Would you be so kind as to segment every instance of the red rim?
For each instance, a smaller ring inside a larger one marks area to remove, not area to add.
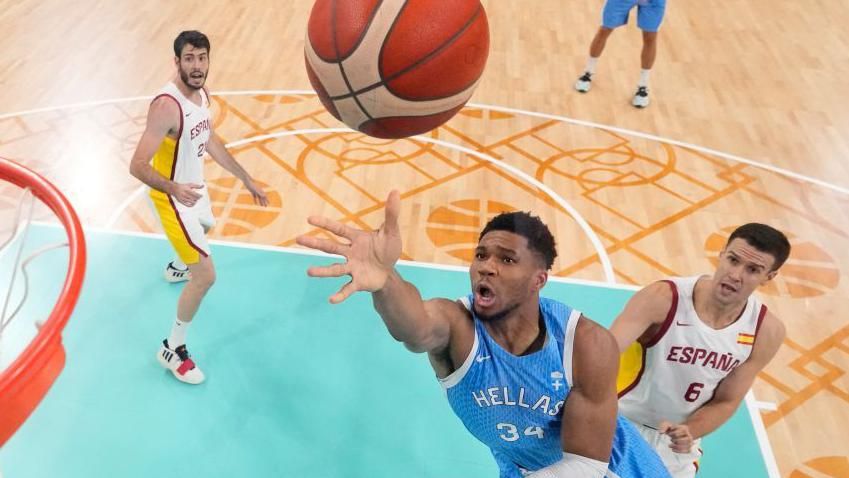
[[[19,164],[0,157],[0,179],[24,188],[29,187],[37,199],[46,204],[61,221],[68,237],[69,249],[69,258],[67,274],[60,294],[54,307],[36,336],[20,354],[0,375],[0,407],[3,411],[0,417],[0,447],[14,433],[44,396],[64,364],[64,351],[61,345],[61,334],[78,300],[84,277],[86,261],[86,248],[82,226],[76,213],[67,199],[55,186],[42,176]]]

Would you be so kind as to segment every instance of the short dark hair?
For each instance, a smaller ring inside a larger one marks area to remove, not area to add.
[[[762,252],[772,255],[774,259],[774,263],[771,271],[777,270],[782,266],[789,256],[791,248],[789,241],[785,235],[780,231],[768,225],[757,223],[749,223],[741,226],[734,230],[730,236],[726,245],[737,238],[744,239],[749,245]]]
[[[211,49],[209,40],[207,36],[199,31],[192,30],[190,31],[182,31],[175,39],[173,45],[175,57],[180,57],[183,49],[186,44],[189,44],[198,49],[205,48],[209,54]]]
[[[492,231],[505,231],[517,234],[527,239],[529,249],[538,254],[544,262],[547,270],[551,268],[557,255],[555,240],[546,224],[538,217],[526,212],[518,211],[501,213],[489,221],[479,235],[479,240],[488,233]]]

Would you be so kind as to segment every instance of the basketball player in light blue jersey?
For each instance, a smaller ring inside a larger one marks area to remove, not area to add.
[[[658,31],[664,17],[666,5],[666,0],[606,0],[602,15],[602,24],[596,33],[591,43],[589,58],[584,72],[575,83],[575,89],[583,94],[590,90],[598,59],[604,50],[607,40],[613,30],[627,23],[630,12],[636,7],[637,11],[637,25],[642,32],[641,71],[636,92],[632,100],[632,105],[638,108],[643,108],[649,106],[649,75],[656,59]]]
[[[470,270],[472,293],[458,300],[434,299],[424,301],[413,284],[404,281],[394,267],[403,249],[398,222],[400,198],[394,190],[387,200],[384,223],[378,231],[365,232],[323,217],[309,217],[309,223],[346,239],[346,243],[310,236],[299,236],[298,244],[347,258],[346,262],[307,270],[311,277],[351,276],[351,280],[329,300],[338,304],[357,291],[371,291],[374,305],[393,337],[414,352],[426,352],[457,416],[477,439],[489,446],[499,466],[501,478],[602,478],[665,478],[669,476],[659,458],[629,423],[617,415],[616,378],[619,352],[612,334],[565,304],[539,297],[556,255],[554,238],[540,219],[523,212],[501,214],[482,230]]]

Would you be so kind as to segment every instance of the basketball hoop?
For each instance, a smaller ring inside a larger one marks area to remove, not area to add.
[[[86,250],[84,236],[80,222],[70,203],[56,187],[43,177],[27,168],[4,158],[0,158],[0,181],[6,181],[31,192],[34,197],[46,205],[58,217],[66,232],[69,255],[67,274],[55,305],[33,339],[0,375],[0,447],[12,436],[32,412],[53,384],[65,364],[65,353],[61,340],[61,334],[76,304],[82,286],[86,261]],[[28,221],[22,230],[17,223],[12,234],[29,228]],[[32,254],[31,258],[54,247],[52,246]],[[0,302],[9,298],[7,294],[1,293]],[[5,316],[0,316],[0,325],[7,320]],[[0,245],[13,242],[0,240]],[[5,309],[4,304],[0,303],[0,309]],[[19,264],[15,261],[16,271]]]

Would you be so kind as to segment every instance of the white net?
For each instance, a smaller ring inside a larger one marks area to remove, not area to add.
[[[7,207],[3,212],[3,226],[0,230],[0,370],[4,370],[23,350],[37,334],[38,328],[46,319],[58,296],[67,266],[67,252],[52,255],[46,253],[68,246],[67,238],[58,226],[45,222],[33,222],[33,217],[51,213],[33,194],[29,187],[18,191],[16,204],[13,210]],[[5,183],[4,188],[7,197],[12,185]],[[45,260],[38,260],[44,256],[57,256]],[[60,264],[54,264],[57,258]]]

